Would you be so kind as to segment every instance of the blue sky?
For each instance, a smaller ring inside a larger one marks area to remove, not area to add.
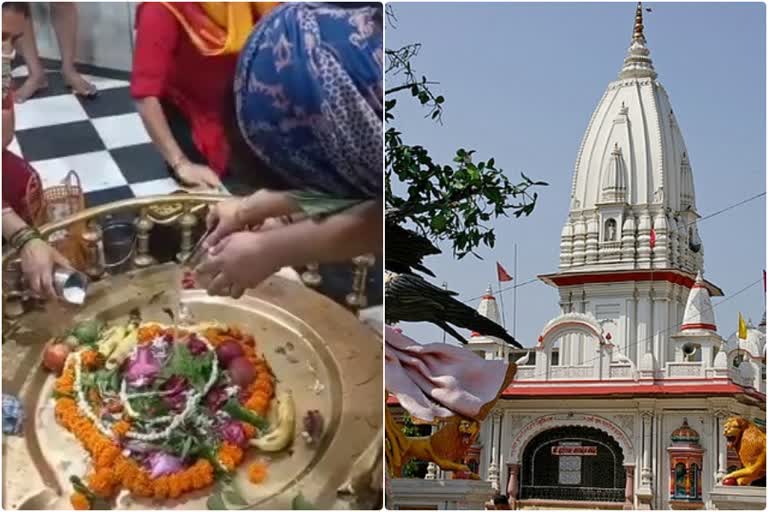
[[[518,283],[558,269],[559,235],[568,210],[570,184],[576,154],[590,116],[608,83],[617,77],[631,37],[635,3],[508,3],[502,4],[392,3],[396,19],[395,26],[387,25],[386,44],[389,49],[416,41],[424,45],[414,62],[418,73],[441,83],[434,89],[447,98],[442,126],[429,121],[414,101],[399,100],[396,124],[408,142],[426,146],[438,162],[450,162],[457,147],[477,150],[479,159],[493,158],[514,181],[522,170],[531,178],[551,183],[541,191],[539,204],[530,218],[496,220],[497,247],[479,251],[483,261],[470,256],[456,262],[445,245],[443,255],[429,258],[426,264],[438,274],[437,285],[444,281],[465,300],[481,295],[489,283],[496,285],[495,261],[500,261],[512,274],[514,243],[518,244]],[[684,136],[693,168],[698,210],[702,217],[766,189],[765,4],[755,3],[652,3],[644,4],[653,11],[645,14],[645,32],[654,65],[669,95]],[[699,230],[704,244],[706,277],[724,290],[726,298],[761,277],[766,258],[765,197],[700,223]],[[538,282],[518,288],[516,335],[524,346],[533,346],[543,325],[558,313],[556,290]],[[764,306],[761,282],[731,300],[713,299],[720,334],[727,337],[736,329],[738,311],[758,323]],[[442,330],[427,324],[402,324],[405,333],[423,342],[442,341]],[[512,293],[504,293],[507,326],[511,331]]]

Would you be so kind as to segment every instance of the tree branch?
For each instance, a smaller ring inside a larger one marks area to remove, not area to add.
[[[425,81],[427,82],[417,82],[409,83],[398,86],[385,90],[385,95],[387,95],[412,88],[414,86],[433,85],[437,85],[440,83],[438,82]]]

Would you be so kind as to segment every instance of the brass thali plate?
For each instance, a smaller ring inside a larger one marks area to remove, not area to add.
[[[247,481],[248,463],[263,455],[250,450],[234,481],[251,509],[290,509],[292,501],[299,493],[317,508],[335,508],[338,488],[346,481],[352,462],[381,434],[382,348],[378,335],[337,304],[293,281],[275,275],[240,300],[211,297],[201,290],[181,291],[182,298],[196,322],[216,321],[237,326],[256,337],[258,350],[266,356],[277,379],[276,393],[290,389],[296,402],[297,426],[294,442],[290,451],[272,456],[267,480],[257,486]],[[20,396],[26,411],[23,436],[5,436],[3,450],[3,508],[71,510],[69,475],[83,476],[88,467],[86,453],[73,436],[55,422],[51,394],[54,378],[39,367],[44,342],[66,331],[76,321],[97,317],[111,323],[126,322],[132,309],[139,307],[144,321],[171,322],[166,311],[179,292],[173,288],[180,274],[176,265],[164,265],[111,277],[92,285],[86,305],[78,310],[62,304],[50,304],[43,310],[26,313],[14,334],[3,346],[3,392]],[[157,501],[118,496],[117,509],[205,509],[211,488],[175,500]],[[309,409],[320,410],[326,425],[322,441],[315,446],[308,446],[300,435],[302,418]]]

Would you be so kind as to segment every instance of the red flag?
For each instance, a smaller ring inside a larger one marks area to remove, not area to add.
[[[501,265],[498,261],[497,263],[497,278],[499,282],[506,282],[514,280]]]
[[[656,244],[656,233],[654,228],[652,228],[650,234],[650,248],[653,249],[655,248]]]

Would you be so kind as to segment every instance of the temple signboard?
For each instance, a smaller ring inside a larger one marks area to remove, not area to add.
[[[597,456],[597,446],[551,446],[551,454],[557,456]]]

